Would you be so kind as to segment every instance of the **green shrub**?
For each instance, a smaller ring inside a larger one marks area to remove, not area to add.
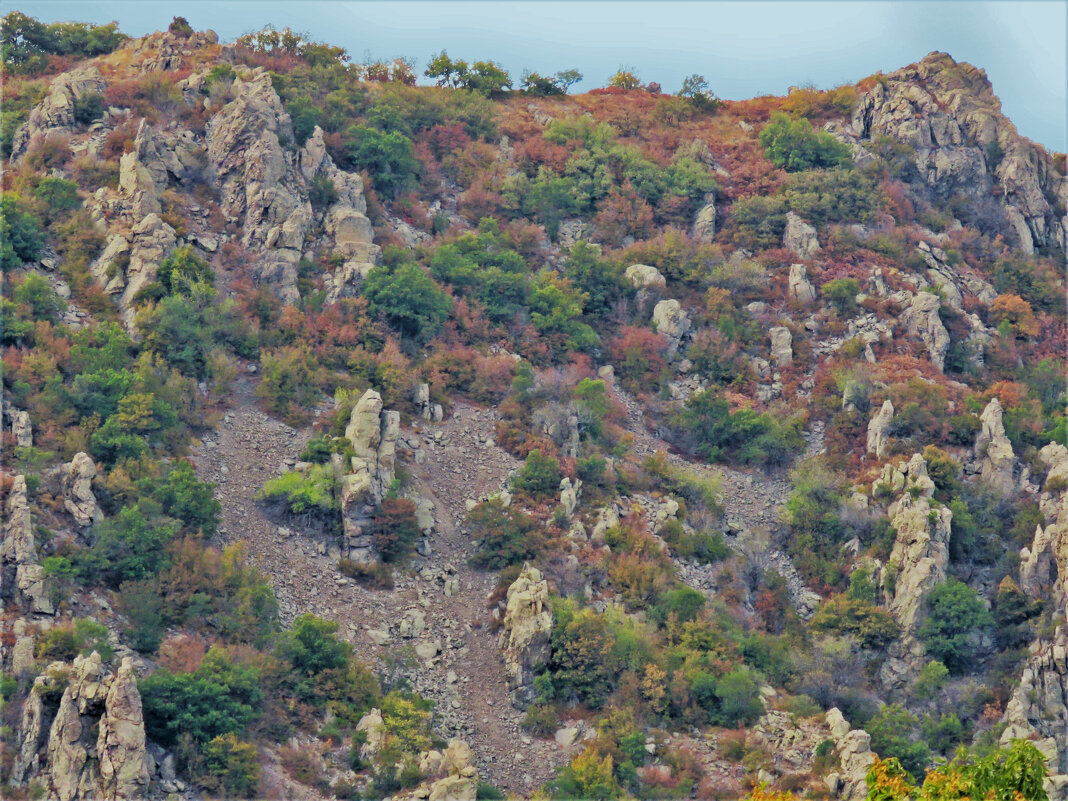
[[[918,719],[900,704],[890,704],[882,707],[876,715],[865,724],[865,729],[871,736],[871,749],[883,759],[896,758],[913,777],[923,776],[930,759],[930,753],[926,744],[919,740],[917,731]]]
[[[561,474],[558,461],[550,456],[544,456],[540,449],[533,449],[528,455],[523,466],[514,476],[512,482],[514,488],[536,497],[543,497],[555,494],[559,489]]]
[[[896,639],[900,633],[900,628],[892,617],[883,610],[866,601],[852,599],[845,595],[837,595],[823,603],[811,620],[811,625],[814,631],[855,636],[863,647],[874,649],[883,648]]]
[[[143,705],[146,731],[152,740],[168,747],[176,743],[180,735],[188,735],[195,743],[202,745],[221,735],[239,732],[257,715],[262,699],[258,670],[234,664],[224,650],[216,646],[211,648],[195,672],[174,674],[165,669],[158,670],[138,683]]]
[[[855,298],[860,289],[859,283],[856,279],[848,278],[840,278],[823,284],[821,288],[821,294],[833,305],[840,315],[845,316],[852,314],[857,307]]]
[[[320,211],[328,208],[337,202],[339,196],[336,188],[331,180],[324,175],[319,175],[315,176],[310,183],[309,190],[309,200],[315,210]]]
[[[545,548],[545,536],[537,521],[514,506],[504,507],[498,499],[492,499],[476,506],[469,514],[467,520],[472,536],[479,539],[478,551],[469,560],[474,567],[495,570],[537,559]]]
[[[786,113],[778,112],[772,115],[770,121],[760,132],[759,139],[767,157],[776,166],[794,172],[816,168],[840,166],[849,164],[851,156],[849,148],[824,131],[814,131],[811,124],[805,119],[791,119]]]
[[[954,579],[950,579],[932,590],[927,599],[928,615],[917,631],[918,636],[925,644],[928,654],[943,663],[953,673],[962,673],[975,665],[974,657],[979,633],[993,624],[993,618],[975,591],[965,584]]]
[[[733,461],[748,464],[769,465],[784,464],[803,448],[799,419],[783,420],[745,408],[731,413],[728,402],[711,389],[690,395],[682,410],[674,415],[672,426],[681,432],[686,443],[703,458],[712,461]]]
[[[22,263],[32,261],[37,258],[44,241],[40,223],[36,217],[24,210],[19,198],[15,195],[4,193],[0,198],[0,269],[7,271],[19,267]]]
[[[291,471],[267,482],[259,494],[261,500],[282,503],[290,514],[301,515],[334,516],[340,509],[337,482],[332,465],[315,465],[305,472]]]
[[[415,157],[410,138],[397,131],[384,132],[366,125],[353,125],[345,133],[342,148],[347,167],[357,170],[365,170],[370,174],[376,192],[386,197],[395,197],[410,185],[419,171],[420,164]]]
[[[229,733],[211,739],[203,748],[203,775],[200,781],[210,790],[222,791],[228,797],[252,798],[257,795],[261,770],[257,748],[252,744],[238,740],[235,734]]]
[[[108,631],[105,626],[91,619],[82,618],[74,620],[70,625],[57,625],[47,631],[37,645],[36,654],[38,658],[49,661],[70,661],[76,656],[89,654],[95,650],[105,662],[110,661],[115,652],[108,642]]]
[[[395,268],[377,266],[369,272],[364,284],[363,292],[373,311],[382,313],[394,329],[420,345],[430,340],[440,329],[452,310],[452,301],[423,269],[416,264],[408,262]]]
[[[157,575],[169,562],[165,546],[177,537],[181,523],[163,515],[161,506],[153,500],[143,497],[133,506],[123,507],[117,515],[100,523],[94,528],[92,546],[86,551],[77,552],[76,565],[83,581],[98,581],[117,589],[124,581],[140,581]]]

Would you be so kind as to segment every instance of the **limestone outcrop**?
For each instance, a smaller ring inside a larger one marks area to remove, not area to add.
[[[384,411],[380,393],[368,389],[353,408],[345,434],[355,452],[350,461],[350,470],[341,479],[341,498],[344,529],[349,559],[362,564],[370,564],[376,556],[371,536],[367,529],[375,507],[385,497],[395,476],[396,450],[400,429],[400,417],[398,411]]]
[[[783,246],[803,259],[812,258],[820,249],[816,229],[792,211],[786,214],[786,225],[783,236]]]
[[[859,98],[848,133],[863,144],[884,135],[913,149],[913,183],[926,185],[933,195],[943,200],[959,195],[970,196],[982,204],[988,223],[1000,211],[1004,215],[1003,233],[1014,235],[1023,251],[1032,252],[1035,247],[1056,244],[1066,250],[1068,224],[1055,205],[1068,206],[1068,184],[1049,153],[1021,135],[1003,113],[984,70],[954,60],[946,53],[932,52],[919,62],[884,76]],[[989,202],[994,186],[1000,188],[1001,202]]]
[[[12,414],[12,432],[15,442],[16,447],[31,447],[33,443],[33,432],[31,420],[28,412],[19,410],[15,410]]]
[[[12,778],[17,786],[36,780],[46,786],[49,797],[67,801],[79,799],[134,799],[146,796],[153,769],[152,761],[146,750],[143,714],[132,660],[127,657],[113,674],[105,670],[98,653],[76,657],[73,664],[54,663],[38,678],[24,705],[19,730],[21,748],[16,756]],[[69,679],[49,725],[45,744],[46,725],[51,711],[42,699],[50,688],[58,688],[65,674]]]
[[[834,797],[843,801],[861,801],[867,797],[866,775],[876,756],[870,749],[870,735],[863,730],[852,729],[836,706],[828,711],[825,718],[830,729],[841,768],[841,772],[832,772],[826,776],[826,784]]]
[[[1050,785],[1059,792],[1049,794],[1051,798],[1061,797],[1068,786],[1068,693],[1068,638],[1063,627],[1058,627],[1052,642],[1039,640],[1032,644],[1018,684],[1007,704],[1003,720],[1007,725],[1001,736],[1001,743],[1006,746],[1014,739],[1030,739],[1046,757],[1051,774]]]
[[[426,421],[431,422],[442,422],[444,415],[442,405],[431,401],[429,384],[424,383],[420,383],[417,387],[413,397],[413,401],[418,414]]]
[[[799,263],[790,265],[788,281],[788,294],[791,299],[803,305],[811,304],[816,298],[815,286],[808,280],[806,265]]]
[[[783,367],[788,366],[793,362],[792,335],[789,329],[784,326],[775,326],[769,330],[771,362],[777,367]]]
[[[1003,494],[1009,494],[1015,489],[1014,472],[1015,456],[1012,445],[1005,432],[1003,421],[1003,410],[1000,402],[996,397],[991,399],[980,416],[982,427],[976,438],[974,449],[975,456],[980,460],[982,480],[991,488]]]
[[[653,311],[652,320],[657,332],[665,337],[668,343],[667,353],[669,358],[673,358],[677,353],[683,338],[690,331],[691,323],[690,318],[679,302],[674,299],[666,299],[658,302]]]
[[[912,297],[909,305],[899,317],[909,335],[918,337],[927,349],[930,360],[940,370],[944,369],[945,356],[950,344],[950,337],[938,314],[941,303],[937,295],[927,292],[920,292]]]
[[[537,669],[548,661],[550,653],[550,638],[552,626],[552,615],[550,610],[548,585],[538,570],[527,565],[507,591],[507,602],[499,642],[516,706],[524,706],[534,698],[533,682]]]
[[[12,142],[11,160],[15,162],[23,156],[31,147],[51,134],[71,131],[75,123],[75,102],[87,96],[102,93],[106,86],[106,80],[95,65],[84,65],[59,75],[53,79],[43,100],[32,109],[26,122],[16,132]]]
[[[2,537],[0,541],[0,610],[9,602],[14,602],[30,613],[49,615],[54,613],[49,581],[43,567],[39,564],[25,477],[18,474],[13,480],[6,503]]]
[[[693,238],[699,242],[706,243],[711,243],[714,239],[716,228],[716,207],[714,203],[711,199],[697,213],[692,229]]]
[[[96,501],[92,488],[92,481],[97,472],[95,463],[86,453],[80,452],[64,467],[61,482],[64,499],[64,508],[75,520],[79,526],[86,527],[101,519],[103,515]]]
[[[925,649],[916,637],[921,611],[930,591],[945,580],[949,553],[952,513],[946,506],[932,507],[931,500],[935,487],[927,472],[926,464],[920,454],[915,454],[908,463],[888,464],[873,486],[873,496],[884,486],[900,495],[888,508],[889,519],[897,534],[884,574],[888,578],[882,583],[893,587],[887,592],[888,610],[901,627],[901,638],[893,644],[879,674],[884,684],[890,690],[900,690],[922,665]]]
[[[868,454],[873,454],[878,459],[886,458],[889,435],[889,430],[895,410],[891,400],[887,398],[877,413],[871,418],[867,430],[866,450]]]

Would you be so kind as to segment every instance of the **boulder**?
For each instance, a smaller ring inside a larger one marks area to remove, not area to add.
[[[877,459],[885,458],[888,444],[888,433],[894,414],[894,408],[891,400],[887,399],[877,413],[871,418],[867,430],[867,453],[875,455]]]
[[[696,216],[692,230],[692,235],[695,240],[702,243],[708,244],[713,242],[716,230],[716,207],[714,203],[710,201],[700,209]]]
[[[636,289],[662,289],[666,287],[666,281],[663,275],[654,267],[642,264],[633,264],[627,268],[624,275],[626,280]]]
[[[92,490],[92,481],[96,475],[96,465],[85,452],[77,453],[70,464],[65,466],[61,482],[65,508],[79,526],[87,527],[103,518],[103,514],[98,505]]]
[[[539,668],[546,663],[550,654],[549,648],[552,625],[552,616],[549,606],[548,585],[538,570],[527,565],[507,590],[506,607],[498,643],[503,655],[510,688],[516,705],[523,706],[534,699],[533,680]]]
[[[783,326],[776,326],[771,328],[769,332],[771,353],[771,362],[778,367],[789,366],[793,361],[792,338],[790,330]]]
[[[16,446],[21,448],[32,447],[33,442],[32,425],[29,414],[25,411],[18,410],[13,412],[12,419],[12,431]]]
[[[909,335],[919,337],[927,349],[931,361],[940,370],[944,369],[945,356],[950,343],[950,337],[939,316],[940,301],[937,295],[927,292],[919,292],[911,298],[910,304],[901,315],[900,321],[905,327]]]
[[[365,740],[360,749],[360,755],[365,760],[373,760],[380,751],[385,739],[386,734],[385,723],[379,709],[373,708],[361,718],[356,727],[355,732],[364,734]]]
[[[666,299],[658,302],[654,308],[652,321],[656,331],[665,337],[668,343],[668,357],[673,358],[677,353],[683,338],[690,330],[691,323],[688,315],[682,308],[680,303],[674,299]]]
[[[816,229],[805,221],[795,213],[791,211],[786,213],[786,224],[783,236],[783,246],[802,259],[812,258],[820,249]]]
[[[983,482],[992,489],[1002,494],[1011,494],[1015,489],[1014,473],[1015,457],[1012,445],[1005,432],[1003,421],[1003,409],[997,397],[991,399],[980,416],[982,428],[977,435],[974,447],[974,453],[981,463],[980,471]]]
[[[790,265],[788,283],[788,294],[791,299],[803,305],[811,304],[816,298],[815,288],[808,279],[806,265],[799,263]]]

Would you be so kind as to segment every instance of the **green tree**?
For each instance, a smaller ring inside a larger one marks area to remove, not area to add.
[[[922,777],[930,759],[930,753],[927,745],[918,739],[918,718],[899,704],[890,704],[882,707],[876,715],[865,724],[865,728],[871,736],[871,749],[883,759],[892,757],[898,759],[903,767],[914,777]]]
[[[759,139],[767,157],[773,164],[790,172],[796,172],[809,169],[842,166],[850,163],[850,149],[825,131],[815,132],[807,119],[794,119],[782,112],[776,112],[759,134]]]
[[[546,496],[551,495],[558,491],[561,479],[561,475],[559,463],[556,459],[550,456],[543,455],[540,449],[533,449],[528,455],[523,466],[512,479],[513,487],[534,496]]]
[[[347,130],[343,139],[342,148],[349,167],[359,170],[366,170],[371,176],[376,191],[387,197],[394,197],[408,187],[418,173],[420,165],[414,154],[411,140],[402,133],[395,131],[386,132],[366,125],[354,125]]]
[[[23,206],[18,197],[9,193],[4,193],[0,198],[0,269],[6,271],[18,268],[22,263],[35,260],[44,242],[40,224],[36,217],[24,210]]]
[[[979,633],[993,624],[992,617],[974,589],[961,582],[951,578],[931,591],[927,599],[928,614],[916,633],[924,643],[929,655],[945,664],[951,672],[959,674],[973,666]]]
[[[365,281],[363,293],[369,302],[372,310],[384,314],[390,325],[404,336],[421,345],[431,339],[440,329],[452,310],[452,300],[418,264],[407,262],[395,268],[377,266],[369,272]]]
[[[857,307],[855,299],[860,290],[859,283],[856,279],[848,278],[840,278],[824,283],[821,287],[821,293],[836,309],[840,315],[845,316],[851,314]]]
[[[158,670],[138,683],[143,704],[146,732],[151,739],[165,746],[173,746],[181,735],[188,735],[197,745],[202,745],[221,735],[239,732],[257,715],[263,698],[257,669],[234,664],[225,650],[213,645],[194,673],[172,673],[165,669]]]
[[[155,500],[140,498],[135,505],[123,507],[117,515],[98,524],[93,531],[92,544],[87,552],[79,552],[79,570],[85,580],[100,581],[114,588],[126,581],[138,581],[153,577],[168,564],[168,557],[164,547],[180,533],[180,523],[163,515],[161,506]]]

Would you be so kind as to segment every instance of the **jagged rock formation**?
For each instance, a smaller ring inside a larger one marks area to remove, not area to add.
[[[891,646],[888,657],[879,675],[888,689],[899,689],[922,664],[925,651],[915,636],[920,620],[920,612],[929,592],[945,580],[945,569],[948,562],[952,512],[944,506],[932,507],[930,502],[935,487],[927,472],[926,464],[920,454],[915,454],[907,464],[886,465],[880,477],[873,485],[873,495],[877,495],[883,486],[900,495],[888,508],[889,519],[897,534],[884,574],[890,576],[893,589],[888,594],[888,609],[901,627],[901,638]]]
[[[704,243],[711,243],[714,239],[716,228],[716,207],[711,197],[705,205],[701,208],[696,216],[692,229],[692,235],[695,240]]]
[[[1014,739],[1030,739],[1046,757],[1052,775],[1051,784],[1059,791],[1050,797],[1061,797],[1068,784],[1068,692],[1068,639],[1063,626],[1059,626],[1052,642],[1037,640],[1032,645],[1018,685],[1008,703],[1003,720],[1008,724],[1002,734],[1000,743],[1007,745]]]
[[[573,483],[570,477],[566,477],[561,480],[559,487],[560,491],[560,504],[565,514],[568,518],[572,517],[578,505],[578,501],[582,486],[581,480],[576,479]]]
[[[836,706],[826,713],[826,722],[830,728],[841,768],[841,772],[832,772],[826,776],[825,781],[833,796],[844,801],[862,801],[867,795],[866,775],[876,756],[870,749],[870,735],[865,731],[852,728]]]
[[[395,475],[396,445],[400,430],[400,417],[397,411],[384,411],[381,394],[369,388],[353,408],[345,434],[355,452],[350,461],[351,470],[341,479],[341,501],[348,558],[361,564],[370,564],[376,556],[373,542],[367,527],[376,505],[380,503],[389,489]]]
[[[783,367],[788,366],[793,362],[792,335],[789,329],[784,326],[775,326],[769,330],[771,361],[777,367]]]
[[[1053,244],[1068,250],[1068,223],[1049,201],[1054,197],[1062,207],[1068,205],[1068,185],[1049,154],[1017,133],[1015,126],[1005,117],[984,70],[954,60],[946,53],[932,52],[920,62],[886,75],[859,99],[847,137],[866,141],[883,135],[914,148],[917,177],[942,199],[962,194],[978,198],[990,197],[993,185],[1001,188],[1003,211],[1023,250],[1032,253],[1035,246]]]
[[[193,178],[201,176],[206,165],[202,155],[204,149],[197,144],[194,133],[188,130],[168,131],[155,131],[146,120],[142,119],[131,151],[123,155],[120,161],[119,190],[127,201],[127,207],[136,220],[160,211],[159,193],[166,188],[172,179],[180,184],[191,182]]]
[[[783,246],[803,259],[812,258],[820,249],[816,229],[792,211],[786,214],[786,225],[783,236]]]
[[[92,490],[92,481],[97,472],[96,465],[86,453],[80,452],[64,467],[61,482],[64,499],[64,507],[80,527],[88,527],[103,517]]]
[[[910,336],[918,336],[927,349],[931,361],[940,370],[944,369],[945,356],[950,344],[950,337],[939,316],[940,301],[938,296],[928,292],[920,292],[912,297],[909,305],[900,316],[900,320]]]
[[[106,88],[106,82],[98,68],[93,65],[84,65],[57,76],[53,79],[43,100],[31,110],[28,120],[16,131],[12,144],[11,161],[18,161],[30,148],[51,134],[69,132],[75,124],[75,102],[87,96],[101,93]]]
[[[1052,797],[1062,797],[1068,787],[1068,648],[1068,637],[1063,626],[1058,626],[1051,641],[1039,639],[1032,643],[1019,683],[1007,705],[1003,721],[1008,724],[1002,736],[1002,743],[1016,737],[1037,738],[1036,744],[1046,756],[1053,775],[1046,787]],[[1068,610],[1068,470],[1068,449],[1058,443],[1049,443],[1039,451],[1039,460],[1048,470],[1039,502],[1045,526],[1037,526],[1032,546],[1021,550],[1020,565],[1021,588],[1032,598],[1049,598],[1055,606],[1057,614],[1062,615]]]
[[[145,747],[145,733],[141,704],[132,659],[126,658],[115,673],[106,673],[98,653],[94,652],[88,656],[75,658],[73,664],[53,663],[36,681],[24,704],[19,731],[21,747],[15,759],[12,775],[13,783],[20,786],[36,779],[46,786],[49,796],[64,801],[79,799],[131,799],[144,797],[154,767]],[[45,699],[60,686],[64,674],[70,678],[56,709],[50,710]],[[47,730],[47,745],[44,751],[44,738]]]
[[[877,413],[871,418],[867,430],[866,450],[868,454],[874,454],[877,459],[885,458],[886,454],[889,436],[889,430],[895,410],[891,400],[887,398]]]
[[[54,614],[49,581],[38,559],[25,478],[19,474],[14,479],[7,498],[2,538],[0,542],[0,610],[10,601],[19,604],[29,612],[50,615]]]
[[[975,456],[980,460],[982,480],[991,488],[1003,494],[1009,494],[1015,489],[1014,472],[1015,456],[1011,443],[1006,435],[1003,423],[1003,409],[997,397],[990,400],[980,417],[982,428],[976,438],[974,449]]]
[[[665,337],[668,343],[667,354],[669,358],[673,358],[677,353],[683,337],[690,331],[691,323],[689,316],[682,308],[680,302],[674,299],[666,299],[658,302],[653,310],[652,321],[657,332]]]
[[[129,234],[116,233],[111,236],[104,250],[91,267],[94,277],[106,293],[119,296],[119,303],[127,329],[132,327],[134,315],[134,301],[140,291],[157,279],[159,265],[173,249],[177,242],[176,231],[156,213],[152,212],[143,217],[131,230]]]
[[[1043,490],[1039,497],[1039,507],[1046,525],[1037,527],[1032,545],[1021,550],[1020,557],[1021,588],[1032,598],[1050,597],[1060,610],[1068,608],[1068,494],[1064,491],[1068,484],[1068,448],[1058,443],[1049,443],[1038,452],[1039,460],[1047,469]]]
[[[808,279],[806,265],[799,263],[790,265],[788,281],[788,294],[790,298],[803,305],[811,304],[816,299],[816,292],[814,287]]]
[[[537,669],[548,660],[552,625],[552,615],[550,611],[548,585],[538,570],[528,565],[507,590],[507,602],[499,642],[516,705],[522,706],[534,699],[533,682]]]

